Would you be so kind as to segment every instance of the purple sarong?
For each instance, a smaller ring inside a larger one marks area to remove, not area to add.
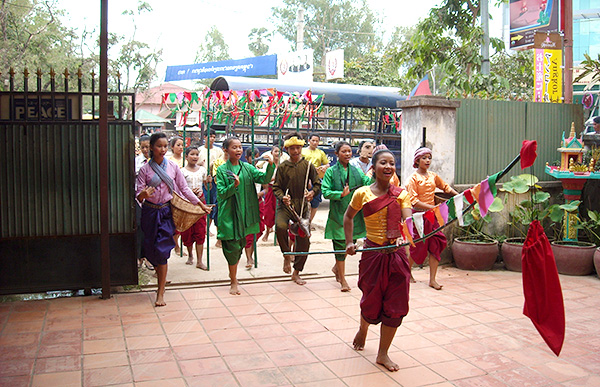
[[[153,266],[166,264],[172,249],[176,246],[173,237],[175,231],[175,227],[172,216],[170,204],[160,208],[156,208],[162,205],[148,204],[144,203],[142,207],[141,223],[141,227],[144,234],[144,238],[143,245],[146,258]]]
[[[408,302],[409,298],[410,274],[405,248],[403,247],[392,253],[384,253],[380,251],[363,251],[359,264],[359,278],[358,285],[363,294],[360,303],[362,317],[371,324],[377,324],[381,321],[385,326],[396,327],[401,325],[403,317],[407,315],[409,308]],[[379,247],[379,245],[366,238],[365,247]]]

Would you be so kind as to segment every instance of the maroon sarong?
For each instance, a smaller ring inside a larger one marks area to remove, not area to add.
[[[259,205],[259,210],[264,222],[265,227],[269,229],[273,227],[275,224],[276,198],[273,192],[272,185],[269,184],[266,189],[266,192],[263,198]]]
[[[206,235],[207,221],[207,217],[203,216],[194,224],[187,230],[181,233],[182,242],[185,247],[192,246],[194,242],[200,245],[205,244]]]
[[[408,302],[409,298],[410,274],[405,248],[403,247],[392,253],[384,253],[380,251],[363,251],[359,264],[359,278],[358,285],[363,294],[360,303],[362,317],[371,324],[377,324],[381,321],[384,326],[397,327],[401,324],[403,317],[407,315],[409,309]],[[376,247],[381,246],[367,239],[365,239],[365,247]]]
[[[415,243],[415,245],[410,247],[410,255],[414,262],[419,265],[423,264],[429,253],[439,261],[441,260],[441,252],[447,247],[447,240],[444,234],[441,231],[422,241]],[[436,219],[433,223],[428,219],[423,216],[424,226],[424,234],[427,234],[439,228],[439,224]],[[418,235],[415,226],[415,231],[414,236]]]

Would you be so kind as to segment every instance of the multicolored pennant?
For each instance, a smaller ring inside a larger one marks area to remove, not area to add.
[[[444,222],[441,224],[445,224],[448,222],[449,214],[449,210],[448,206],[446,202],[444,202],[437,206],[442,217]]]
[[[486,179],[480,183],[481,189],[478,202],[481,216],[485,217],[487,213],[489,208],[494,200],[494,196],[491,191],[489,183],[489,179]]]
[[[456,214],[457,219],[460,226],[464,226],[463,215],[464,195],[465,194],[461,193],[453,198],[454,199],[454,203]]]
[[[429,210],[424,213],[424,218],[430,222],[432,224],[434,224],[436,219],[433,209],[431,210]]]
[[[451,198],[446,202],[448,209],[448,220],[456,219],[456,209],[455,202],[456,196]]]
[[[473,187],[469,190],[472,194],[476,201],[479,202],[479,197],[481,188],[481,184],[477,184],[477,185]]]
[[[413,240],[414,238],[414,226],[413,222],[412,217],[410,217],[405,220],[405,222],[406,224],[410,235]]]
[[[406,222],[403,222],[402,225],[402,233],[404,237],[404,239],[408,241],[409,242],[411,246],[415,246],[412,236],[410,233],[407,225]]]
[[[443,226],[445,223],[445,221],[442,215],[440,208],[440,206],[436,206],[432,210],[438,222],[439,226]]]
[[[416,212],[418,213],[414,213],[412,217],[414,222],[415,228],[419,236],[420,237],[424,237],[424,222],[423,218],[424,214],[423,212]]]
[[[468,204],[473,204],[475,200],[471,191],[469,190],[467,190],[463,192],[465,199],[470,203]]]

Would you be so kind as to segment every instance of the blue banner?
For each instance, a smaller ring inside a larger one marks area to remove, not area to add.
[[[237,60],[230,60],[187,65],[171,66],[167,66],[165,82],[174,81],[213,78],[226,75],[233,76],[249,76],[272,75],[277,74],[277,55],[268,55],[256,57],[248,58]]]

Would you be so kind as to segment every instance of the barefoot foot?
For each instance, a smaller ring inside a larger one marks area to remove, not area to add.
[[[166,302],[164,300],[164,294],[159,294],[157,291],[157,298],[156,296],[155,306],[157,307],[166,306]]]
[[[441,290],[443,286],[443,285],[438,284],[436,281],[430,281],[428,285],[436,290]]]
[[[355,350],[360,351],[364,349],[366,340],[366,332],[362,332],[360,329],[355,336],[354,340],[353,341],[353,346]]]
[[[232,283],[230,287],[230,292],[228,292],[232,295],[239,295],[241,294],[238,287],[238,283],[236,282],[234,283]]]
[[[193,263],[193,257],[189,257],[186,262],[185,264],[188,265],[193,265],[194,261]]]
[[[350,292],[351,288],[348,283],[347,283],[345,279],[343,279],[340,281],[341,285],[341,292]]]
[[[291,269],[291,259],[286,257],[284,257],[283,270],[283,272],[287,274],[291,274],[292,270]]]
[[[301,278],[299,274],[293,274],[292,277],[292,281],[299,285],[305,285],[306,283],[306,281],[302,279]]]
[[[341,282],[340,279],[339,273],[338,272],[337,265],[334,265],[332,269],[331,269],[335,276],[337,282]]]
[[[411,273],[410,279],[410,283],[416,283],[416,281],[412,275]]]
[[[208,270],[208,267],[204,264],[200,262],[196,264],[196,268],[206,271]]]
[[[386,354],[387,355],[378,355],[376,359],[376,363],[381,365],[385,367],[388,370],[392,372],[397,371],[399,370],[399,366],[389,358],[390,357]]]

